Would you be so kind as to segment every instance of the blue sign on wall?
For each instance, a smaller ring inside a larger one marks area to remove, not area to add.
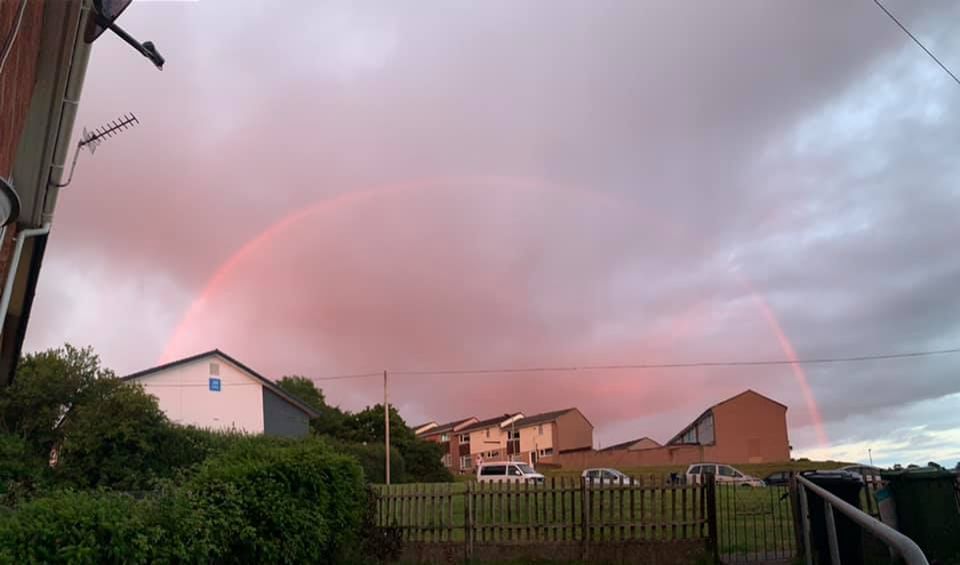
[[[209,390],[212,391],[219,392],[221,389],[221,381],[219,378],[215,378],[211,377],[209,380]]]

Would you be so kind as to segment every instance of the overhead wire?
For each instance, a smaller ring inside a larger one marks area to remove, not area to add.
[[[960,347],[943,349],[840,357],[827,357],[787,360],[759,360],[705,361],[662,363],[641,363],[594,365],[543,366],[532,367],[500,368],[406,370],[388,371],[390,376],[428,376],[527,373],[542,373],[617,370],[639,370],[726,367],[769,366],[804,364],[822,364],[845,363],[913,358],[953,354],[960,354]],[[344,380],[382,376],[383,372],[351,374],[311,378],[316,381]]]
[[[878,0],[873,0],[876,5],[907,35],[935,62],[939,65],[941,69],[945,72],[952,78],[954,82],[960,85],[960,79],[929,49],[893,14]]]

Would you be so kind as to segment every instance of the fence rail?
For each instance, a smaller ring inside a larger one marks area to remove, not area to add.
[[[661,478],[648,482],[637,479],[603,484],[566,477],[552,477],[541,483],[497,483],[423,484],[379,486],[378,525],[400,529],[404,540],[420,542],[462,542],[469,545],[486,543],[517,544],[556,542],[599,543],[639,541],[710,540],[711,533],[708,494],[713,485],[692,485],[666,484]]]
[[[803,515],[802,522],[806,561],[808,565],[813,563],[811,540],[810,510],[805,491],[808,489],[818,496],[823,506],[831,562],[835,565],[840,565],[840,553],[835,522],[835,510],[839,512],[884,543],[891,549],[899,554],[908,565],[927,565],[928,561],[919,546],[911,539],[873,517],[868,513],[848,503],[802,476],[798,476],[799,494]]]

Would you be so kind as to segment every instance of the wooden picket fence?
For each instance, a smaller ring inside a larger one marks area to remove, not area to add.
[[[693,485],[671,484],[659,477],[608,484],[591,483],[575,477],[551,477],[544,483],[502,483],[416,484],[379,486],[378,515],[379,526],[398,528],[404,540],[416,542],[462,542],[470,546],[477,544],[528,544],[562,542],[599,543],[637,541],[716,540],[715,491],[713,485]]]

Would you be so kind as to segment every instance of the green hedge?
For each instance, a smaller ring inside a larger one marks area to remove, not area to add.
[[[336,563],[346,549],[355,546],[366,500],[362,470],[354,460],[334,453],[318,440],[268,443],[252,439],[241,441],[223,454],[204,463],[185,489],[207,523],[211,524],[212,546],[222,553],[213,557],[248,562],[290,563],[295,562]]]
[[[370,483],[381,484],[385,482],[385,447],[381,444],[366,444],[343,442],[338,442],[333,444],[336,451],[350,456],[357,460],[363,469],[366,481]],[[392,483],[407,482],[406,464],[404,458],[398,449],[392,447],[390,451],[391,462],[390,466]]]
[[[142,513],[133,499],[125,495],[93,492],[75,492],[65,491],[24,504],[16,511],[0,515],[0,563],[142,563],[150,560],[154,533],[145,527]]]
[[[252,439],[237,441],[220,455],[209,459],[182,485],[168,487],[139,500],[122,494],[99,491],[76,492],[62,491],[19,505],[14,512],[0,512],[0,563],[207,563],[211,562],[334,563],[361,559],[357,554],[367,498],[361,467],[352,459],[334,453],[319,441],[279,442]]]

